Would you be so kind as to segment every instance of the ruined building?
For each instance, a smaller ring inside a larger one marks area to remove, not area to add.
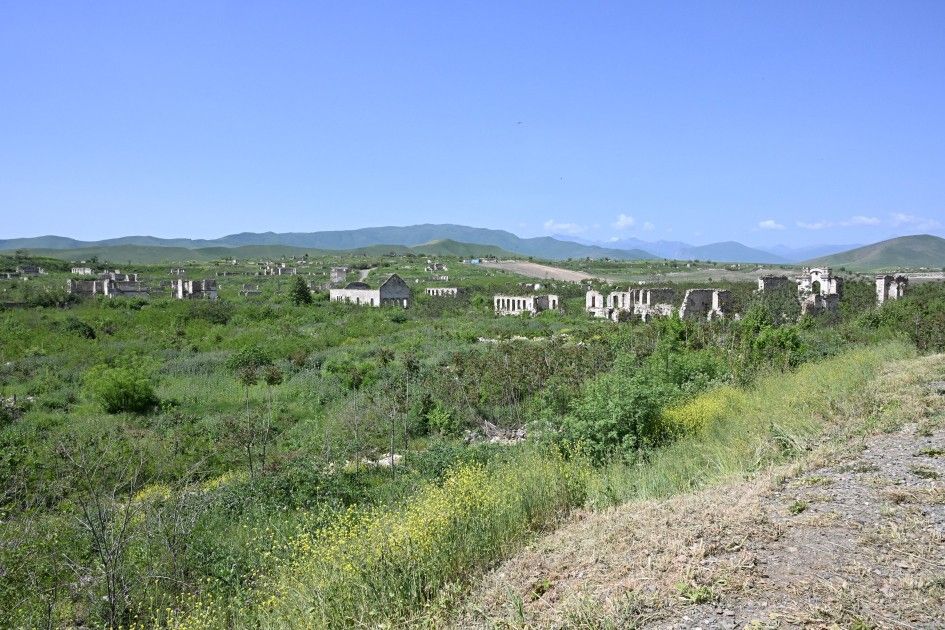
[[[243,284],[239,292],[241,296],[245,297],[259,295],[261,294],[258,284]]]
[[[138,282],[139,278],[137,273],[122,273],[118,270],[112,271],[104,271],[98,275],[100,280],[110,280],[118,282]]]
[[[428,287],[425,291],[428,296],[439,297],[456,297],[459,293],[459,288],[455,287]]]
[[[108,298],[121,297],[135,297],[146,298],[150,296],[149,288],[137,281],[118,281],[107,278],[100,280],[67,280],[66,289],[68,293],[83,296],[90,296],[101,295]]]
[[[899,299],[903,297],[908,287],[908,277],[901,275],[877,275],[875,281],[877,305],[882,305],[885,301]]]
[[[330,283],[333,285],[340,285],[345,282],[347,275],[350,271],[349,267],[340,266],[342,267],[332,267],[330,270]]]
[[[682,304],[679,309],[679,319],[704,320],[712,320],[724,317],[730,308],[732,301],[731,291],[726,290],[707,288],[687,290],[683,298]]]
[[[293,267],[287,267],[285,263],[281,263],[277,265],[269,264],[266,265],[260,275],[267,276],[297,275],[297,268]]]
[[[88,267],[71,267],[71,275],[93,275],[93,270]]]
[[[648,321],[653,317],[665,317],[671,315],[673,308],[672,302],[675,300],[675,290],[671,288],[653,288],[649,289],[635,289],[630,291],[634,299],[633,312],[637,315],[644,321]]]
[[[770,275],[766,276],[762,276],[758,278],[758,292],[769,292],[783,290],[792,286],[791,280],[786,276],[777,276]]]
[[[638,288],[625,291],[615,291],[605,296],[594,289],[587,291],[585,299],[585,310],[596,317],[612,319],[616,321],[620,319],[622,315],[634,315],[645,321],[658,316],[669,316],[675,309],[672,303],[676,292],[671,288],[650,288],[642,289]]]
[[[177,299],[203,299],[216,300],[218,296],[216,280],[209,279],[199,280],[187,280],[178,278],[174,282],[173,287],[174,297]]]
[[[842,278],[833,275],[830,268],[805,268],[803,276],[798,278],[798,296],[801,303],[802,314],[817,314],[836,310],[839,306],[842,290]]]
[[[398,274],[392,274],[377,289],[373,289],[365,282],[351,282],[342,289],[331,289],[329,293],[331,301],[349,303],[374,307],[387,306],[397,306],[403,308],[408,308],[411,297],[411,289]]]
[[[498,295],[494,296],[494,310],[497,315],[518,315],[524,313],[529,313],[534,315],[547,310],[556,310],[559,306],[559,299],[557,295],[547,294],[549,295],[519,296],[510,296]]]
[[[610,316],[610,311],[606,305],[606,297],[600,292],[590,288],[586,293],[585,298],[585,310],[595,316],[601,318],[606,318]]]

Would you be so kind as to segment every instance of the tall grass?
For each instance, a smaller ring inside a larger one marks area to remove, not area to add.
[[[855,349],[821,362],[805,364],[793,373],[767,376],[741,395],[712,391],[702,394],[683,406],[668,410],[668,416],[674,420],[696,416],[695,431],[666,447],[653,452],[644,464],[630,467],[618,464],[608,467],[592,480],[589,495],[590,503],[599,506],[639,499],[664,497],[692,490],[731,476],[746,476],[811,448],[822,436],[828,425],[846,421],[869,413],[872,401],[866,388],[883,363],[914,355],[915,349],[903,343],[891,343]]]
[[[513,552],[531,533],[549,526],[564,512],[585,503],[601,506],[643,498],[663,497],[691,490],[729,477],[747,476],[814,446],[829,425],[868,413],[872,399],[866,387],[884,363],[915,354],[906,344],[893,343],[848,351],[843,355],[760,380],[751,390],[707,392],[666,412],[667,419],[690,431],[671,445],[652,452],[646,461],[631,466],[616,463],[603,469],[592,469],[579,457],[566,458],[543,450],[528,449],[498,464],[460,466],[441,483],[424,485],[407,503],[395,508],[351,510],[328,526],[310,531],[303,526],[277,555],[288,559],[267,576],[261,577],[246,597],[223,599],[207,594],[184,603],[183,611],[154,621],[179,628],[284,627],[339,627],[407,624],[447,586],[463,580]]]
[[[327,527],[310,532],[303,530],[287,542],[289,559],[243,600],[220,601],[208,596],[189,602],[187,617],[162,621],[181,628],[241,627],[346,627],[406,620],[448,584],[510,554],[529,533],[550,526],[563,512],[584,503],[590,470],[582,459],[528,450],[510,462],[490,467],[464,465],[450,474],[442,484],[429,484],[417,492],[407,504],[394,509],[350,510]]]

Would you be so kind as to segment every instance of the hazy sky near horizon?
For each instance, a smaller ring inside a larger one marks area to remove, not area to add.
[[[0,2],[0,238],[54,234],[90,239],[129,235],[212,237],[243,231],[304,231],[445,222],[506,229],[524,236],[555,234],[598,240],[629,237],[691,241],[739,240],[751,244],[864,243],[911,232],[945,233],[945,2],[652,2],[74,2]]]

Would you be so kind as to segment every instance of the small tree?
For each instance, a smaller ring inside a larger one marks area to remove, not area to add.
[[[128,553],[136,532],[136,505],[132,498],[139,487],[138,481],[142,465],[140,458],[118,473],[109,469],[106,458],[85,449],[77,450],[70,446],[58,445],[57,452],[67,463],[78,490],[73,497],[77,508],[76,521],[89,543],[93,565],[85,568],[79,559],[70,560],[77,572],[91,570],[93,577],[98,579],[105,593],[102,599],[104,606],[103,614],[107,627],[116,628],[122,624],[126,615],[130,593],[137,578],[129,565]]]
[[[290,297],[293,303],[298,306],[309,305],[313,302],[311,292],[306,282],[302,276],[296,276],[292,287],[290,291]]]

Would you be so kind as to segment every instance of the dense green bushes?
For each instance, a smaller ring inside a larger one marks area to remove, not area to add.
[[[608,505],[634,499],[661,497],[691,490],[733,475],[740,476],[752,473],[809,449],[819,440],[826,425],[834,423],[864,423],[881,402],[874,398],[868,386],[881,368],[893,361],[914,356],[914,349],[901,342],[888,342],[880,345],[851,349],[825,361],[805,364],[792,373],[766,376],[747,390],[735,391],[724,388],[709,391],[664,412],[666,422],[685,424],[678,440],[648,453],[645,466],[626,466],[614,463],[602,469],[601,475],[594,478],[590,491],[592,504]]]
[[[114,366],[101,365],[92,368],[86,375],[84,387],[94,401],[102,406],[106,412],[114,414],[123,412],[138,413],[145,413],[152,410],[160,403],[152,385],[148,372],[141,364],[129,363],[124,365]]]
[[[853,327],[903,334],[908,337],[923,352],[945,352],[945,291],[940,283],[918,284],[910,289],[905,298],[885,303],[883,308],[864,310],[854,322]]]

